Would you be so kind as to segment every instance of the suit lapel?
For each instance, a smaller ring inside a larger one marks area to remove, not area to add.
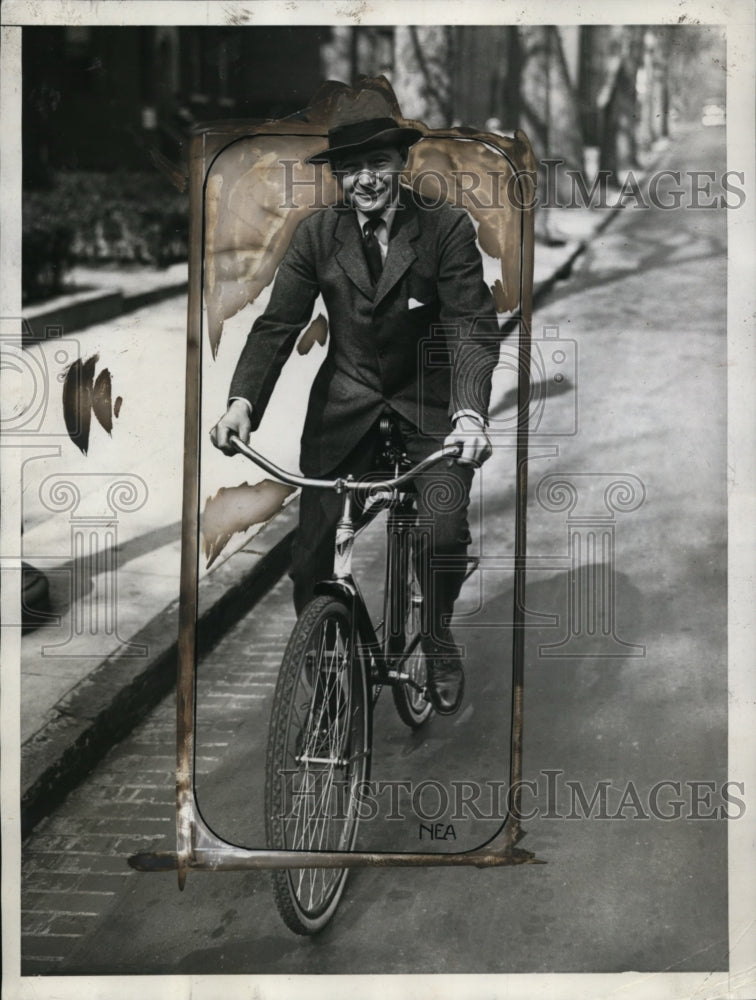
[[[418,256],[413,245],[419,233],[419,228],[416,208],[410,195],[406,194],[403,189],[394,219],[385,264],[375,290],[374,307],[381,301],[402,277]]]
[[[372,299],[375,294],[362,244],[362,240],[355,212],[348,208],[338,208],[338,220],[333,234],[340,245],[336,252],[336,259],[347,275],[356,286],[367,298]]]
[[[337,209],[339,217],[333,234],[339,245],[336,255],[337,260],[349,278],[363,294],[377,305],[399,281],[417,257],[413,243],[419,234],[417,212],[411,196],[402,191],[399,204],[393,222],[387,257],[377,286],[373,286],[365,257],[361,234],[355,212],[345,207]]]

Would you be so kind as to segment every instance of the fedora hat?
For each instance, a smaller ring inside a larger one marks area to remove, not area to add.
[[[308,157],[306,163],[329,163],[355,151],[387,146],[396,147],[409,147],[420,139],[424,133],[415,128],[400,125],[391,114],[392,109],[382,94],[374,90],[360,90],[360,91],[341,94],[330,122],[327,148]]]

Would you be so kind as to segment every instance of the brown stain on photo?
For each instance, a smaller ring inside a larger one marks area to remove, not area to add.
[[[211,352],[216,355],[225,321],[253,302],[272,281],[298,223],[324,204],[313,204],[313,169],[302,162],[305,157],[317,151],[323,145],[320,137],[270,135],[245,139],[241,157],[235,147],[227,158],[222,152],[207,179],[205,204],[206,232],[205,259],[205,294]],[[325,205],[336,201],[336,183],[329,175],[321,179]]]
[[[516,221],[520,213],[514,188],[514,174],[507,159],[481,141],[461,142],[469,130],[459,128],[452,131],[454,135],[425,138],[413,147],[408,169],[413,190],[437,202],[440,194],[453,204],[465,208],[478,224],[477,238],[481,249],[489,256],[501,260],[501,279],[497,280],[494,295],[497,312],[503,312],[516,309],[519,299],[520,245],[507,236],[516,230]],[[439,175],[446,179],[446,187],[440,186]],[[471,186],[477,179],[478,187]]]
[[[297,345],[297,351],[299,355],[307,355],[316,342],[324,347],[327,339],[328,329],[328,323],[326,317],[322,314],[318,314],[303,334]]]
[[[88,451],[93,397],[94,370],[99,356],[95,354],[84,362],[78,359],[70,366],[66,374],[63,386],[63,412],[66,429],[73,443],[86,455]]]
[[[202,517],[201,527],[207,569],[211,566],[234,534],[245,531],[251,527],[264,524],[282,509],[285,501],[294,491],[294,487],[272,480],[266,479],[254,485],[245,483],[232,487],[222,487],[214,496],[207,499]]]
[[[111,391],[111,378],[109,370],[105,368],[100,372],[94,384],[92,403],[92,408],[95,416],[100,424],[110,436],[112,432],[113,424],[112,396]]]
[[[504,288],[500,279],[497,279],[495,283],[489,287],[493,298],[496,310],[500,313],[505,312],[509,308],[508,303],[508,298],[505,292]]]
[[[88,453],[92,412],[107,434],[112,435],[113,419],[118,417],[123,400],[119,395],[112,405],[112,379],[110,371],[106,368],[101,371],[95,381],[94,374],[99,355],[95,354],[86,360],[77,359],[69,368],[65,376],[63,387],[63,414],[65,426],[72,441],[85,455]]]

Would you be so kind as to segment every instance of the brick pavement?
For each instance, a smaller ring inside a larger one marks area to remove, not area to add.
[[[55,813],[43,820],[25,843],[22,870],[22,970],[24,975],[63,973],[76,946],[115,907],[132,882],[146,877],[127,867],[127,856],[141,850],[173,850],[175,846],[175,699],[172,693],[121,744],[114,749]],[[282,651],[281,639],[293,622],[293,611],[286,617],[288,581],[284,580],[274,587],[253,613],[223,637],[199,668],[200,740],[197,757],[198,787],[203,788],[218,768],[241,726],[251,723],[264,736],[269,704]]]

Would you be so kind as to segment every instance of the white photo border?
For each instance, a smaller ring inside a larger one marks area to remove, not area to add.
[[[17,629],[3,629],[0,705],[2,716],[2,923],[3,995],[10,998],[150,998],[189,997],[200,1000],[228,997],[380,997],[453,998],[505,997],[604,1000],[608,995],[646,1000],[681,998],[748,1000],[756,994],[756,823],[752,790],[756,785],[756,675],[754,657],[756,478],[753,431],[756,425],[753,279],[754,267],[754,12],[749,0],[658,0],[648,3],[614,0],[610,3],[532,0],[526,7],[510,0],[445,1],[412,5],[403,0],[361,2],[309,0],[210,3],[203,0],[112,0],[104,2],[6,0],[2,8],[2,60],[0,64],[1,137],[0,270],[0,316],[21,316],[20,280],[21,184],[21,38],[23,26],[42,24],[116,25],[137,24],[347,24],[587,24],[676,23],[724,25],[727,32],[727,166],[745,171],[745,203],[728,217],[728,363],[729,627],[729,779],[745,783],[746,814],[729,826],[729,972],[708,973],[639,973],[567,975],[265,976],[20,977],[19,671],[20,637]],[[0,449],[3,496],[0,545],[4,566],[12,565],[20,523],[20,451],[14,447]],[[20,594],[2,583],[2,619],[19,621]]]

